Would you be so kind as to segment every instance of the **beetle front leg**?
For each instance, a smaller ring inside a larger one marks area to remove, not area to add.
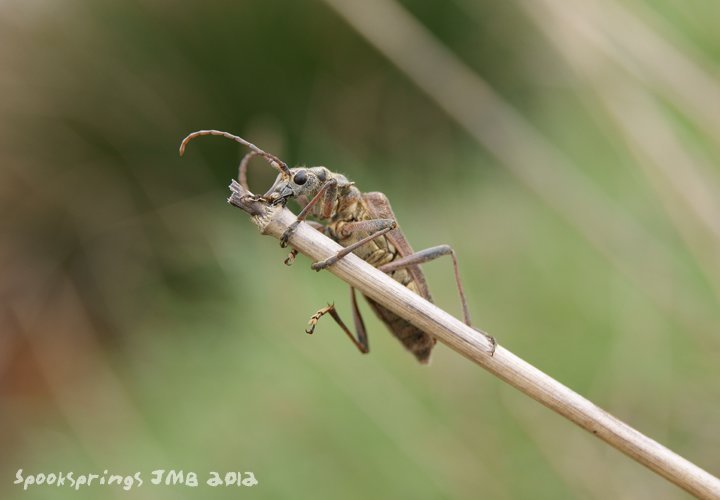
[[[285,248],[288,243],[288,239],[297,228],[300,223],[308,216],[315,205],[322,200],[322,211],[324,219],[330,217],[323,214],[331,212],[337,193],[337,179],[329,179],[321,188],[318,192],[305,206],[298,215],[296,220],[285,230],[280,239],[281,247]]]
[[[284,262],[285,265],[290,266],[293,264],[298,253],[297,249],[292,249],[288,256]],[[325,229],[325,225],[315,221],[307,221],[306,223],[315,229],[324,234]]]

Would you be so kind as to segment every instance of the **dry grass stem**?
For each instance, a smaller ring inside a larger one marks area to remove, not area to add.
[[[328,268],[329,271],[377,302],[435,337],[446,345],[532,398],[568,419],[685,490],[701,498],[720,498],[720,480],[614,417],[562,384],[498,345],[491,357],[492,344],[486,337],[392,279],[351,253]],[[233,181],[229,200],[231,204],[248,212],[263,234],[279,238],[297,218],[290,211],[279,206],[271,206],[242,188],[237,182]],[[303,222],[289,240],[291,246],[316,262],[336,254],[343,247]]]

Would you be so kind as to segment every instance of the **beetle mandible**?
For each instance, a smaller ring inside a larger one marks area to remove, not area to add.
[[[238,180],[243,187],[250,191],[247,181],[247,170],[250,160],[255,156],[260,156],[279,172],[275,182],[262,197],[269,203],[284,206],[291,199],[298,201],[302,208],[295,221],[281,237],[281,246],[287,246],[289,238],[301,222],[305,221],[340,244],[344,249],[327,259],[312,264],[312,268],[318,271],[331,265],[352,252],[422,297],[433,302],[420,265],[445,255],[452,257],[455,279],[462,306],[464,321],[468,326],[472,326],[463,287],[459,274],[457,257],[450,245],[441,245],[414,252],[400,229],[387,197],[381,192],[363,193],[342,174],[335,173],[322,166],[289,168],[285,162],[240,137],[217,130],[201,130],[189,134],[180,145],[181,157],[189,141],[199,136],[214,135],[227,137],[251,149],[240,162]],[[433,337],[369,298],[365,297],[372,308],[393,334],[421,363],[427,363],[436,341]],[[359,311],[355,290],[351,287],[351,303],[356,335],[352,333],[339,316],[333,303],[319,310],[311,318],[306,332],[312,334],[320,317],[329,313],[362,354],[369,352],[369,343],[364,323]],[[284,263],[290,265],[297,253],[294,249]],[[496,343],[493,337],[488,336],[494,348]],[[307,216],[313,216],[316,221],[306,221]]]

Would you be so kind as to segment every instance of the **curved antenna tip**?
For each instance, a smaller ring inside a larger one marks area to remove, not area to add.
[[[179,154],[182,158],[187,144],[194,138],[207,135],[221,136],[235,141],[249,148],[257,154],[265,158],[270,164],[274,168],[280,171],[283,175],[288,176],[290,175],[289,167],[281,160],[275,156],[264,151],[253,144],[238,136],[217,130],[200,130],[191,133],[186,137],[184,138],[179,147]]]
[[[185,150],[188,143],[191,140],[196,136],[199,134],[195,131],[194,133],[188,134],[181,142],[181,143],[179,147],[179,156],[182,157],[184,156]]]

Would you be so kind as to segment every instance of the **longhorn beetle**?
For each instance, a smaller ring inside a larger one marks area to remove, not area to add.
[[[250,149],[240,162],[238,180],[243,187],[250,191],[247,181],[247,171],[250,160],[257,155],[263,158],[280,173],[274,183],[262,198],[270,204],[285,206],[290,199],[295,199],[302,207],[297,219],[281,236],[281,246],[286,247],[290,236],[301,222],[305,221],[346,248],[326,259],[311,265],[316,272],[330,266],[351,252],[426,299],[432,301],[425,278],[419,265],[445,255],[451,256],[465,323],[471,325],[466,299],[459,275],[457,257],[450,245],[435,246],[418,252],[413,251],[399,227],[387,197],[381,192],[363,193],[342,174],[332,172],[323,166],[289,168],[286,163],[238,136],[215,130],[201,130],[189,134],[180,145],[181,157],[189,141],[199,136],[216,135],[234,140]],[[422,363],[427,363],[436,339],[366,296],[368,303],[397,339]],[[317,311],[311,318],[306,333],[312,334],[319,319],[329,313],[362,354],[370,351],[365,326],[358,307],[355,290],[351,287],[351,302],[356,335],[350,331],[331,304]],[[298,251],[293,249],[285,263],[291,265]],[[307,216],[312,216],[318,221],[306,221]],[[495,340],[489,337],[494,347]]]

